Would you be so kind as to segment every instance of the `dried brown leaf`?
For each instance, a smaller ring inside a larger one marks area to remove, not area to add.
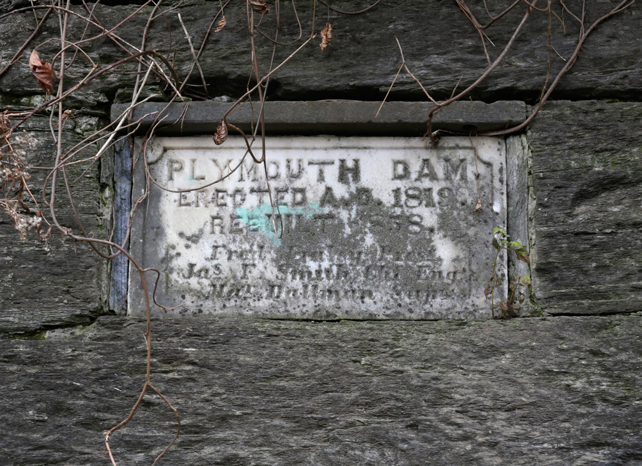
[[[269,12],[269,8],[265,0],[248,0],[251,7],[256,12],[264,14]]]
[[[50,64],[42,61],[39,56],[36,50],[34,50],[31,55],[29,61],[29,65],[37,80],[40,87],[44,90],[46,94],[54,94],[53,81],[54,74]]]
[[[216,30],[215,28],[215,33],[219,32],[225,27],[226,23],[226,18],[227,17],[223,16],[218,23]]]
[[[64,123],[65,121],[73,116],[73,114],[72,110],[68,109],[64,111],[62,117],[62,122]]]
[[[11,125],[7,114],[9,110],[5,110],[5,112],[1,113],[0,114],[0,137],[2,137],[7,138],[9,133],[11,129]]]
[[[483,209],[482,205],[481,196],[479,196],[477,200],[476,208],[475,208],[474,212],[481,212]]]
[[[214,141],[216,145],[220,145],[224,143],[227,138],[228,134],[228,130],[225,121],[221,121],[220,125],[219,125],[215,134],[213,137],[213,141]]]
[[[322,43],[319,45],[323,53],[331,41],[332,37],[332,27],[330,23],[327,23],[325,27],[321,32]]]

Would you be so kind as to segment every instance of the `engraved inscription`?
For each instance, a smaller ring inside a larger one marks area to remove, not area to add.
[[[154,188],[149,203],[135,226],[135,244],[146,266],[162,270],[159,294],[169,305],[183,304],[174,313],[248,312],[263,315],[311,318],[416,318],[473,317],[487,314],[482,287],[487,278],[490,237],[493,226],[505,224],[504,143],[498,139],[480,138],[475,149],[467,138],[443,139],[437,149],[416,138],[353,138],[309,137],[268,139],[266,165],[257,165],[245,152],[245,141],[231,136],[223,146],[216,146],[207,138],[158,138],[148,158],[153,177],[168,190]],[[139,294],[130,290],[130,311],[141,303]],[[481,212],[474,212],[479,195],[484,206]],[[141,186],[142,174],[138,174],[137,183]]]

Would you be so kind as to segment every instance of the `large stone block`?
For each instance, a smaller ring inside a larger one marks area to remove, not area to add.
[[[633,464],[640,459],[642,359],[642,327],[639,316],[577,317],[451,322],[311,322],[262,320],[249,317],[163,320],[152,323],[152,382],[174,404],[181,417],[181,437],[158,464],[223,465],[424,465],[470,465]],[[145,370],[144,322],[126,318],[102,317],[83,334],[42,341],[0,340],[0,421],[5,428],[0,444],[3,465],[109,465],[102,434],[127,416],[143,385]],[[149,393],[130,424],[110,439],[118,464],[151,464],[176,433],[176,418],[158,397]]]
[[[317,29],[329,21],[333,27],[333,39],[325,54],[319,50],[319,37],[273,76],[268,94],[272,98],[293,100],[335,98],[382,100],[402,61],[395,37],[400,40],[406,62],[415,75],[436,98],[447,98],[460,80],[459,90],[473,83],[488,66],[479,34],[455,2],[390,0],[361,15],[341,15],[322,7],[317,10]],[[636,59],[642,54],[642,35],[639,31],[640,7],[636,2],[631,8],[603,22],[588,39],[573,70],[560,82],[558,94],[573,98],[637,98],[642,86],[642,72]],[[474,98],[490,101],[502,99],[536,99],[546,80],[549,57],[548,15],[533,11],[530,19],[502,64],[473,94]],[[250,70],[251,51],[244,2],[232,2],[226,9],[227,26],[219,32],[211,34],[200,61],[210,96],[225,95],[237,96],[245,92]],[[166,14],[158,14],[150,26],[147,44],[171,59],[180,82],[191,69],[192,54],[177,16],[180,12],[197,50],[219,6],[217,2],[183,2]],[[4,62],[8,60],[29,36],[35,25],[33,14],[27,11],[1,19],[0,52]],[[562,24],[552,15],[552,40],[551,73],[559,71],[572,55],[579,29],[577,21],[567,20]],[[509,40],[526,9],[526,5],[520,5],[485,31],[494,45],[487,44],[492,60]],[[0,81],[3,92],[24,94],[39,90],[25,60],[20,60]],[[128,56],[112,40],[103,35],[93,42],[82,45],[100,67]],[[126,43],[139,48],[152,7],[145,7],[115,32]],[[104,5],[100,3],[92,11],[107,29],[113,27],[138,10],[139,4]],[[52,14],[41,35],[33,41],[34,45],[44,44],[40,52],[47,61],[59,50],[59,25]],[[91,85],[97,91],[113,96],[120,88],[133,87],[131,76],[113,72]],[[411,77],[402,73],[392,93],[392,99],[425,99],[423,92]],[[288,42],[300,33],[290,4],[282,6],[279,41]],[[259,33],[255,36],[261,72],[266,73],[272,56],[273,44]],[[92,37],[100,34],[98,27],[90,26],[84,36],[86,23],[72,14],[68,22],[73,37]],[[80,80],[93,66],[80,55],[67,73],[69,80]],[[612,8],[610,3],[586,2],[587,22]],[[296,4],[306,38],[311,20],[311,3]],[[274,9],[261,21],[261,30],[270,37],[274,34],[275,18]],[[349,11],[366,6],[363,2],[340,1],[331,3],[334,7]],[[288,57],[299,44],[276,48],[275,64]],[[194,70],[190,83],[194,91],[203,92],[198,71]],[[487,16],[482,6],[469,2],[482,23]],[[496,14],[512,2],[504,1],[490,6]],[[569,7],[579,15],[580,2],[569,2]],[[132,62],[120,70],[135,71],[137,64]],[[568,18],[559,5],[554,6],[559,17]],[[2,11],[9,11],[16,3],[6,1]],[[73,5],[74,11],[88,15],[81,5]]]
[[[26,241],[21,242],[11,218],[2,211],[0,218],[0,332],[17,333],[34,332],[49,328],[91,323],[103,310],[106,290],[107,266],[86,244],[76,244],[68,238],[65,242],[56,230],[47,241],[39,240],[34,230],[29,231]],[[30,167],[40,167],[30,169],[31,177],[27,184],[39,204],[45,217],[51,221],[51,215],[43,197],[43,183],[50,172],[42,167],[52,167],[57,147],[52,140],[48,118],[37,116],[29,120],[20,131],[16,131],[9,140],[13,148],[25,157]],[[69,166],[66,170],[77,212],[83,222],[88,234],[105,235],[110,227],[110,213],[104,210],[103,201],[110,197],[108,185],[101,183],[98,165],[90,161],[85,164]],[[81,142],[85,136],[96,128],[98,118],[78,115],[66,123],[64,150],[68,149]],[[77,234],[81,234],[70,205],[60,172],[57,187],[56,211],[58,220],[62,226],[70,228]],[[95,154],[95,145],[79,153],[81,157],[90,157]],[[35,206],[26,193],[24,198],[35,214]],[[48,201],[51,189],[47,189],[45,195]],[[49,228],[43,222],[42,234]]]
[[[557,102],[549,104],[529,128],[528,139],[532,153],[532,193],[536,199],[532,229],[534,254],[533,267],[537,301],[546,311],[554,313],[606,313],[640,311],[642,307],[640,296],[642,288],[642,208],[642,134],[639,129],[642,118],[642,106],[638,103],[611,103],[595,101],[591,102]]]

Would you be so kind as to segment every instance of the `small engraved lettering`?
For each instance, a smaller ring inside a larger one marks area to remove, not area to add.
[[[303,171],[303,163],[302,159],[296,159],[298,167],[296,174],[292,171],[291,166],[292,159],[286,159],[286,168],[287,178],[290,179],[297,179],[301,178]]]
[[[266,195],[270,192],[268,188],[256,188],[252,187],[251,189],[250,187],[250,193],[254,193],[258,194],[258,199],[259,205],[263,204],[264,202],[268,202],[267,197]]]
[[[325,166],[334,165],[335,161],[333,160],[309,160],[308,165],[318,166],[317,183],[325,183]]]
[[[339,202],[335,196],[332,188],[326,185],[325,191],[320,201],[319,206],[324,207],[329,206],[337,208],[340,207]]]
[[[239,215],[232,214],[231,216],[230,214],[231,223],[229,231],[230,234],[242,234],[244,231],[242,224],[242,219]]]
[[[452,205],[456,202],[453,190],[447,187],[442,187],[437,192],[438,198],[439,196],[438,205],[441,207],[447,207]]]
[[[439,179],[432,163],[429,158],[422,159],[422,163],[416,178],[415,177],[415,181],[423,181],[424,178],[427,178],[432,181],[438,181]]]
[[[352,179],[353,184],[359,183],[361,178],[360,173],[360,166],[359,159],[353,159],[351,167],[347,166],[346,159],[339,159],[339,170],[338,181],[343,184],[350,184],[349,177]]]
[[[169,170],[168,180],[170,181],[174,180],[174,173],[182,171],[184,167],[182,160],[170,159],[168,161],[168,172]]]
[[[398,160],[392,160],[393,165],[392,174],[393,172],[392,180],[402,180],[409,179],[410,175],[410,169],[409,165],[406,161]]]
[[[193,205],[191,203],[188,199],[188,194],[190,193],[182,192],[180,193],[179,194],[179,207],[185,207]]]
[[[270,161],[267,165],[267,176],[268,180],[278,180],[280,177],[280,170],[279,165],[278,163],[274,161]]]
[[[292,205],[295,206],[303,206],[307,205],[307,203],[306,188],[292,188]]]
[[[366,206],[370,205],[373,201],[373,197],[371,188],[356,188],[357,205],[362,206]]]
[[[213,196],[212,197],[212,203],[219,207],[223,206],[227,206],[226,195],[227,197],[227,191],[225,190],[216,189]]]
[[[216,168],[217,168],[218,172],[215,179],[219,179],[225,176],[230,174],[236,166],[235,160],[231,159],[227,160],[227,162],[222,168],[219,164],[217,159],[212,158],[210,159]]]
[[[199,207],[202,206],[207,207],[208,203],[206,197],[207,193],[203,190],[200,190],[196,192],[196,196],[195,207]]]
[[[213,234],[222,234],[223,232],[223,218],[219,216],[211,216],[210,219],[210,233]]]
[[[197,175],[196,172],[196,165],[197,159],[193,158],[191,159],[190,160],[190,172],[192,180],[198,181],[206,179],[204,175]]]
[[[250,181],[255,182],[259,181],[257,168],[259,165],[255,163],[251,159],[246,161],[238,168],[239,176],[238,181]]]
[[[287,205],[287,201],[284,200],[284,196],[289,192],[289,188],[287,187],[278,187],[276,188],[275,189],[275,203],[279,205]]]
[[[448,158],[444,158],[444,179],[448,181],[456,180],[458,174],[461,181],[467,181],[467,163],[465,158],[459,159],[459,163],[455,166],[452,160]]]

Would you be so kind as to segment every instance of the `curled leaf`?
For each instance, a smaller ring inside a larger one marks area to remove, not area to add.
[[[506,243],[507,247],[516,251],[525,248],[517,241],[503,241],[503,243]]]
[[[528,263],[530,262],[529,254],[527,250],[523,247],[522,248],[515,250],[516,256],[518,260]]]
[[[265,0],[248,0],[250,5],[253,10],[259,13],[264,14],[269,12],[269,8]]]
[[[214,136],[213,135],[213,140],[216,145],[220,145],[224,143],[227,138],[228,134],[228,130],[225,121],[221,121]]]
[[[65,121],[73,116],[73,114],[72,110],[68,109],[64,111],[62,117],[62,122],[64,123]]]
[[[226,18],[227,17],[223,16],[218,23],[216,30],[215,28],[215,33],[219,32],[225,27],[226,23]]]
[[[479,196],[477,200],[477,203],[474,212],[481,212],[483,209],[482,205],[481,196]]]
[[[8,138],[10,134],[9,134],[11,130],[11,126],[8,115],[7,116],[8,110],[6,110],[2,113],[0,113],[0,137],[4,138]]]
[[[332,38],[332,27],[330,23],[327,23],[325,27],[321,32],[322,43],[319,45],[323,53],[329,44]]]
[[[31,54],[29,62],[30,67],[36,78],[40,87],[44,90],[46,94],[54,94],[53,83],[53,72],[51,65],[41,60],[36,50],[34,50]]]

